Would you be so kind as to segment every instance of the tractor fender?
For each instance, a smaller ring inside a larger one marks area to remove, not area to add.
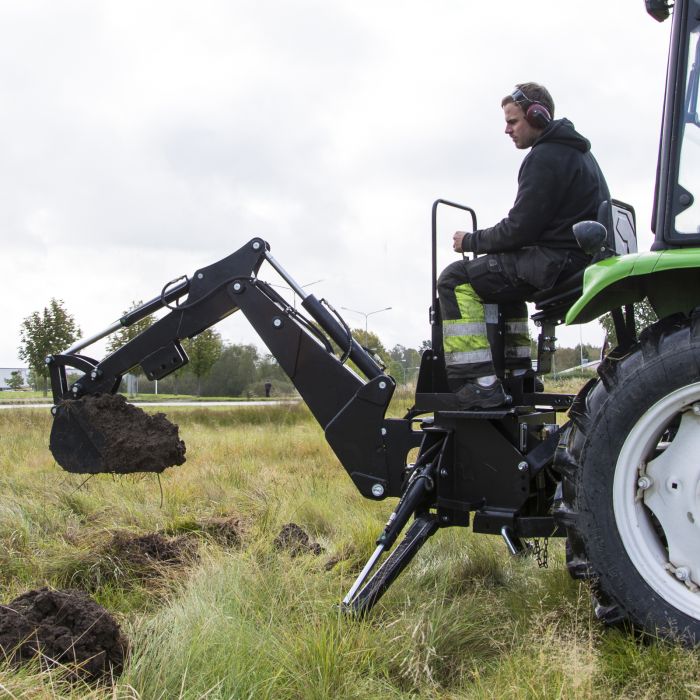
[[[700,248],[686,248],[632,254],[608,258],[590,266],[585,270],[582,295],[571,307],[566,316],[566,323],[570,325],[584,323],[594,320],[613,309],[648,298],[659,319],[678,312],[688,314],[700,304]]]

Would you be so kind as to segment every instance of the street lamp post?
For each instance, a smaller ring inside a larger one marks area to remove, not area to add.
[[[369,316],[382,312],[387,311],[392,309],[392,307],[387,307],[369,312],[366,312],[352,309],[343,306],[341,309],[355,313],[359,314],[365,317],[365,333],[368,334],[368,320]]]

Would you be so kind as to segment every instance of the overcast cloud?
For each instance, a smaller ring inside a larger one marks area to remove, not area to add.
[[[642,0],[593,3],[587,0],[473,2],[396,0],[163,1],[25,0],[0,3],[0,220],[5,285],[0,300],[0,366],[22,366],[17,356],[21,320],[57,296],[89,336],[110,325],[133,300],[155,297],[165,282],[222,258],[256,235],[269,240],[273,254],[301,285],[314,282],[313,292],[334,304],[368,312],[390,305],[393,310],[371,316],[368,325],[390,347],[397,343],[415,346],[430,335],[427,317],[430,287],[429,206],[440,196],[475,207],[481,225],[492,225],[506,214],[515,194],[517,168],[523,157],[504,135],[500,99],[518,82],[534,79],[550,87],[560,116],[568,116],[591,142],[614,195],[637,207],[641,247],[647,250],[669,27],[647,17]],[[223,336],[233,342],[258,342],[246,321],[234,317],[220,325]],[[465,222],[443,217],[441,266],[452,260],[451,231]],[[560,333],[564,345],[578,343],[578,328]],[[599,340],[599,328],[593,323],[583,338]],[[352,326],[365,325],[360,314],[346,315]]]

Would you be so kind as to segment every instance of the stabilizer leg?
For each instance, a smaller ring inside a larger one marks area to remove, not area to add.
[[[376,541],[377,547],[343,600],[343,607],[347,610],[358,613],[368,612],[394,580],[409,563],[423,544],[439,527],[437,517],[429,512],[434,500],[435,488],[434,476],[442,458],[447,440],[446,436],[442,435],[434,442],[424,447],[415,465],[406,487],[395,509],[389,518],[383,531]],[[365,581],[384,551],[389,551],[412,516],[415,518],[401,543],[389,556],[366,585]]]
[[[382,545],[378,546],[365,568],[343,602],[345,608],[357,614],[365,614],[370,610],[409,563],[429,537],[433,535],[439,527],[437,516],[430,514],[425,514],[415,518],[401,542],[383,563],[370,580],[356,595],[355,592],[383,550]]]

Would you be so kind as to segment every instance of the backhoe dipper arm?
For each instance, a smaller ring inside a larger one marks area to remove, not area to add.
[[[116,393],[123,374],[139,364],[149,379],[161,379],[189,361],[180,340],[195,336],[237,310],[242,311],[296,387],[323,429],[330,445],[362,494],[375,499],[399,494],[408,451],[420,442],[409,421],[384,418],[395,384],[394,380],[384,373],[372,356],[353,339],[347,327],[314,296],[305,293],[270,254],[267,242],[256,238],[219,262],[196,271],[189,281],[167,284],[160,296],[132,311],[102,334],[75,345],[64,353],[47,357],[55,403],[101,393]],[[88,344],[165,306],[171,310],[137,336],[99,362],[78,353]],[[302,300],[302,306],[312,321],[295,310],[268,284],[257,278],[258,271],[264,261],[270,263]],[[66,380],[65,367],[74,367],[84,373],[70,388]],[[366,377],[362,378],[343,363],[348,356]],[[345,357],[336,358],[326,334],[340,347]],[[186,294],[186,299],[176,307],[169,304]]]

